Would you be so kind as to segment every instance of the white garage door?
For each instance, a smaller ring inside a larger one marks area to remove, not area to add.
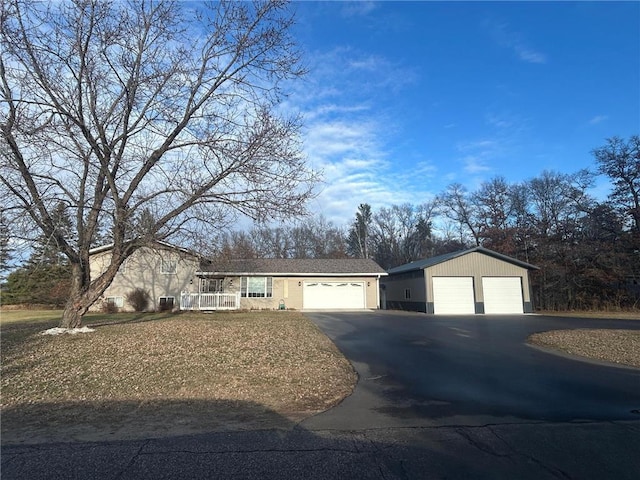
[[[434,314],[475,314],[475,302],[472,277],[433,277],[434,303]]]
[[[502,314],[523,313],[523,308],[522,285],[520,277],[482,277],[485,313],[490,314]]]
[[[303,286],[303,309],[361,309],[365,308],[365,290],[363,282],[305,282]]]

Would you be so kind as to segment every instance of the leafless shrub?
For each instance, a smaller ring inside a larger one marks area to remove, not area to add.
[[[137,288],[126,294],[126,300],[133,308],[137,312],[143,312],[147,310],[149,306],[150,301],[150,297],[147,291],[141,288]]]

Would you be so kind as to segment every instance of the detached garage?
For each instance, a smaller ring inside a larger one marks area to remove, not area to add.
[[[533,312],[528,273],[537,267],[482,247],[470,249],[412,262],[389,270],[388,276],[381,279],[383,308],[419,311],[434,314],[519,314]]]

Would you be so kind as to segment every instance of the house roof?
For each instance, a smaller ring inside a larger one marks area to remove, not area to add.
[[[214,260],[201,264],[201,271],[197,274],[216,275],[252,275],[250,274],[305,276],[310,275],[355,276],[377,276],[386,275],[386,271],[371,259],[363,259],[344,258],[340,259],[252,259],[230,260]]]
[[[540,268],[506,255],[479,246],[465,250],[453,252],[430,258],[419,260],[393,268],[388,271],[389,275],[417,270],[421,270],[474,252],[481,253],[500,260],[531,270],[537,270]]]
[[[152,243],[156,245],[157,247],[162,248],[174,250],[190,255],[194,256],[198,256],[196,253],[186,248],[180,247],[172,244],[168,242],[158,240],[154,240]],[[93,248],[89,250],[89,254],[91,255],[99,253],[113,249],[114,243],[108,244]],[[150,247],[151,244],[147,245],[143,245]]]

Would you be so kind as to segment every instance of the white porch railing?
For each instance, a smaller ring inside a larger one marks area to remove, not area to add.
[[[180,310],[234,310],[239,309],[240,303],[240,293],[189,293],[183,292],[181,295]]]

